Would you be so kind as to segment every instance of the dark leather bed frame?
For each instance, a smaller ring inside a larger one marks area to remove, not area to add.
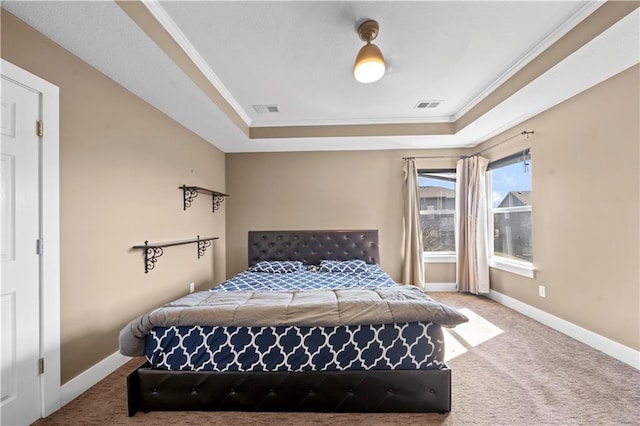
[[[292,372],[201,372],[156,370],[145,364],[127,377],[129,417],[140,411],[194,410],[205,411],[378,412],[449,412],[451,407],[451,371],[447,368],[439,370],[379,370]],[[345,260],[360,259],[373,264],[379,263],[378,230],[346,231],[249,231],[248,262],[250,266],[261,260],[300,260],[308,264],[318,264],[321,259]]]

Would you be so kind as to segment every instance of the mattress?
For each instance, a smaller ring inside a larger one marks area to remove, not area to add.
[[[444,366],[444,342],[441,325],[431,322],[406,322],[389,324],[313,326],[224,326],[186,325],[156,326],[146,335],[145,356],[153,368],[176,371],[292,371],[387,370],[418,370],[439,369]],[[377,266],[360,261],[322,261],[319,265],[311,267],[300,262],[282,261],[260,262],[209,291],[216,292],[258,292],[305,291],[362,288],[368,289],[389,288],[397,285],[390,276]]]
[[[240,327],[186,326],[156,327],[146,336],[146,356],[153,368],[166,370],[195,371],[326,371],[349,370],[404,370],[439,369],[444,366],[444,341],[440,324],[428,323],[407,323],[368,325],[300,327],[293,326],[273,327]]]

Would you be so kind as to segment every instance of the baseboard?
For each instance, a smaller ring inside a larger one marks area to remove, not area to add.
[[[458,292],[457,283],[426,283],[423,289],[427,292]]]
[[[640,352],[600,335],[536,308],[498,292],[491,290],[487,296],[493,300],[541,323],[579,341],[604,353],[639,370],[640,370]]]
[[[106,377],[132,358],[120,354],[119,352],[116,352],[104,359],[63,385],[61,387],[61,406],[64,406]]]

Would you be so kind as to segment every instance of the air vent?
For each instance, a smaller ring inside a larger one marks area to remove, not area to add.
[[[417,109],[431,109],[436,108],[444,101],[438,100],[423,100],[418,102],[414,108]]]
[[[253,107],[257,113],[261,114],[266,113],[278,113],[279,111],[278,106],[276,105],[253,105]]]

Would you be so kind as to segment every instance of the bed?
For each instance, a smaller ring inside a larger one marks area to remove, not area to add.
[[[248,269],[207,292],[196,292],[132,321],[120,334],[120,351],[126,355],[146,355],[147,362],[127,377],[129,416],[141,411],[170,410],[364,412],[448,412],[451,408],[451,372],[445,363],[442,326],[451,326],[467,320],[462,314],[447,306],[425,300],[425,296],[413,286],[399,286],[379,267],[378,230],[352,231],[249,231]]]

